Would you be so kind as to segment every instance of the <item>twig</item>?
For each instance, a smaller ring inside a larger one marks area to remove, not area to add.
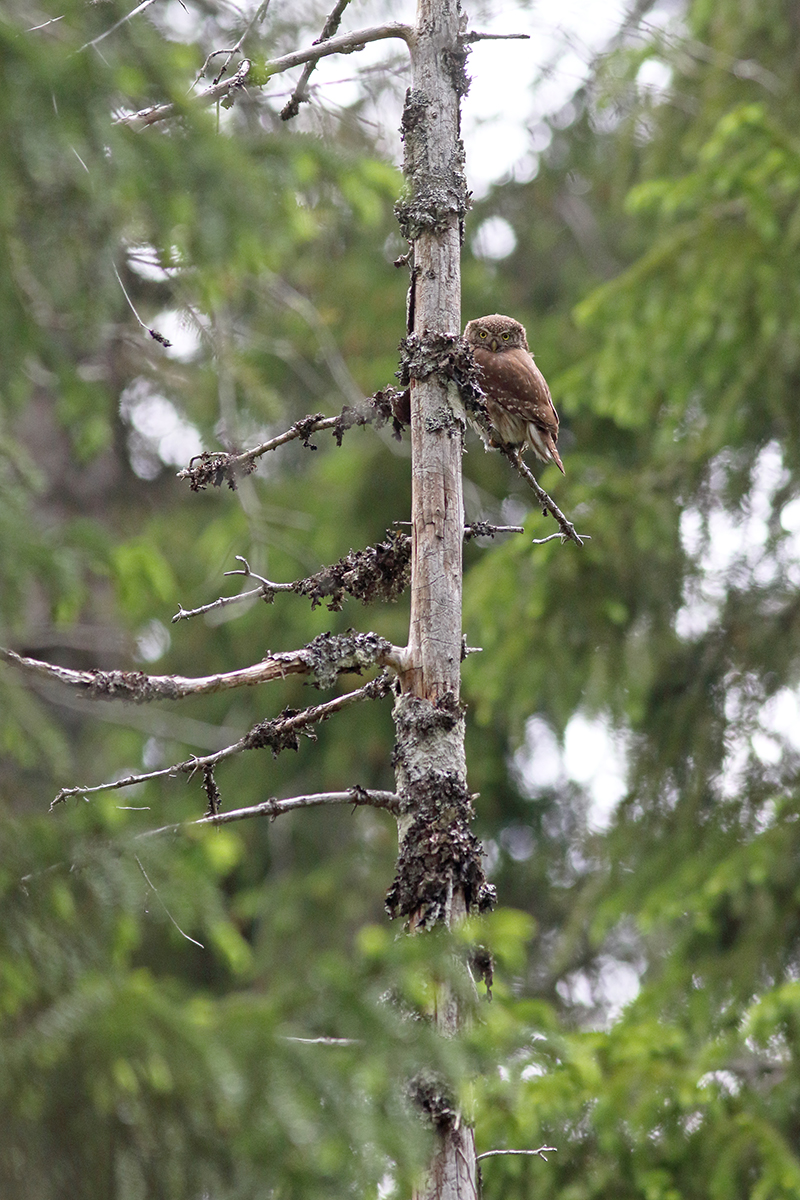
[[[491,33],[485,33],[470,31],[462,35],[459,41],[470,44],[485,40],[530,40],[530,35],[521,33],[511,33],[507,34]]]
[[[213,81],[213,84],[218,84],[226,72],[233,55],[239,53],[246,38],[254,26],[262,21],[266,15],[269,6],[270,0],[264,0],[257,10],[255,14],[236,43],[228,52],[228,57],[217,75]],[[206,60],[207,65],[212,56],[212,54]],[[218,53],[225,53],[225,51],[217,52]]]
[[[142,2],[108,29],[97,37],[81,46],[76,53],[80,53],[88,48],[95,46],[114,32],[124,24],[153,4],[156,0],[142,0]]]
[[[500,451],[516,469],[533,490],[542,506],[553,515],[560,527],[562,541],[571,540],[581,547],[585,540],[590,540],[590,535],[579,535],[576,531],[574,526],[566,517],[544,489],[540,485],[517,449],[512,447],[500,446]]]
[[[533,539],[531,544],[536,545],[542,545],[554,540],[558,540],[564,543],[564,534],[560,533],[555,533],[543,538]],[[590,535],[581,535],[584,540],[590,539]]]
[[[341,35],[303,50],[297,51],[259,65],[254,80],[249,77],[253,65],[246,58],[236,73],[230,80],[212,84],[197,94],[192,103],[202,107],[207,107],[232,95],[247,84],[260,86],[266,84],[272,76],[312,61],[337,53],[350,53],[362,49],[366,44],[381,40],[398,38],[410,45],[414,35],[412,28],[404,24],[393,22]],[[174,103],[165,103],[118,117],[115,123],[126,125],[135,129],[141,129],[175,116],[180,110]]]
[[[50,805],[51,810],[72,796],[85,798],[91,794],[128,787],[158,778],[174,777],[178,774],[194,775],[198,771],[204,772],[224,760],[250,749],[271,748],[275,754],[284,748],[297,748],[300,733],[306,733],[311,725],[319,723],[356,702],[385,695],[387,690],[383,677],[378,677],[362,687],[330,701],[259,723],[235,743],[209,755],[195,756],[169,767],[91,786],[75,786],[61,789]],[[209,821],[224,821],[237,819],[233,813],[223,813],[202,819]]]
[[[522,1150],[511,1149],[505,1150],[501,1149],[488,1151],[480,1154],[476,1156],[476,1162],[493,1156],[512,1155],[538,1156],[546,1162],[546,1153],[553,1152],[557,1152],[557,1148],[550,1146],[543,1146],[535,1150],[521,1149]]]
[[[245,601],[254,597],[262,597],[266,594],[263,586],[230,596],[222,596],[213,601],[188,611],[181,605],[178,612],[172,616],[172,623],[202,615],[227,606]],[[271,584],[269,590],[291,590],[291,584]]]
[[[259,580],[260,587],[231,596],[220,597],[214,601],[192,610],[185,610],[181,604],[178,612],[172,618],[172,624],[184,619],[204,614],[231,604],[242,602],[256,596],[267,599],[271,597],[274,592],[296,590],[296,583],[274,583],[253,572],[245,558],[239,555],[234,555],[235,559],[243,564],[243,569],[223,572],[225,576],[239,575]]]
[[[524,532],[524,527],[515,525],[504,526],[491,524],[487,522],[480,521],[465,525],[464,530],[464,536],[465,540],[484,536],[493,537],[497,534],[504,533],[520,533]]]
[[[393,792],[355,788],[346,791],[309,794],[282,799],[271,798],[256,805],[161,827],[137,835],[137,839],[178,832],[186,829],[205,826],[217,826],[247,819],[266,816],[272,818],[297,809],[331,805],[362,804],[396,813],[399,809],[400,798]]]
[[[145,330],[152,338],[167,348],[171,347],[172,343],[161,334],[152,328],[147,326],[145,322],[140,317],[126,289],[115,264],[112,259],[112,267],[122,291],[135,317],[141,328]]]
[[[64,15],[48,20],[37,26],[28,28],[25,32],[35,32],[43,29],[59,21],[64,19]]]
[[[191,942],[200,948],[205,949],[204,945],[186,933],[180,926],[172,915],[162,899],[158,890],[149,878],[138,856],[134,854],[134,857],[147,883],[153,892],[167,916],[178,931],[185,939]]]
[[[308,100],[306,92],[307,86],[311,76],[317,65],[317,60],[307,63],[295,88],[290,99],[281,111],[280,116],[282,121],[287,121],[298,115],[301,103]],[[336,34],[344,11],[350,0],[337,0],[336,5],[326,19],[321,36],[316,40],[315,45],[328,40]]]

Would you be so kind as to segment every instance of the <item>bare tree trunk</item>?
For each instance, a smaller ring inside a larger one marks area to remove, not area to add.
[[[457,922],[472,911],[490,906],[492,894],[483,874],[479,844],[469,830],[472,811],[467,782],[460,690],[463,515],[462,481],[463,425],[458,390],[447,368],[448,355],[460,333],[460,244],[467,199],[458,107],[466,89],[465,52],[459,43],[459,6],[457,0],[418,0],[416,28],[412,46],[413,84],[406,98],[403,123],[408,194],[397,210],[402,229],[414,246],[409,310],[408,367],[411,394],[412,488],[412,558],[411,613],[407,663],[395,708],[397,790],[402,803],[398,873],[387,900],[390,911],[407,919],[410,930]],[[445,1081],[425,1080],[426,1107],[434,1116],[436,1149],[423,1187],[415,1193],[415,1200],[471,1200],[479,1194],[473,1130],[447,1101]],[[446,992],[439,997],[435,1019],[442,1036],[453,1036],[461,1025],[456,997]]]
[[[407,98],[404,120],[407,177],[410,184],[414,240],[413,331],[419,335],[460,333],[460,248],[466,193],[459,113],[460,97],[452,78],[459,61],[457,0],[418,0],[416,44],[412,47],[413,87]],[[410,650],[413,674],[406,688],[434,702],[448,692],[458,699],[460,683],[463,510],[461,464],[463,437],[459,423],[452,419],[447,380],[433,375],[411,381],[413,563],[411,597]]]

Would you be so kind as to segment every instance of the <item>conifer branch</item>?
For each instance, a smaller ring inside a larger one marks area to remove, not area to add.
[[[580,535],[576,532],[575,527],[562,512],[546,491],[542,488],[516,448],[502,445],[497,447],[527,483],[534,492],[545,512],[550,512],[556,520],[561,530],[560,536],[562,541],[570,540],[583,547],[585,541],[590,539],[590,535]],[[552,534],[549,538],[537,540],[534,544],[542,544],[546,541],[551,540]]]

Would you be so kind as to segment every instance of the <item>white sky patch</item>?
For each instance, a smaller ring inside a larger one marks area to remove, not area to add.
[[[565,731],[563,756],[566,772],[569,777],[586,787],[592,799],[592,804],[588,815],[590,827],[598,831],[607,827],[619,802],[626,792],[626,756],[609,723],[601,718],[588,718],[579,712],[570,721]]]
[[[202,452],[203,444],[198,430],[182,416],[171,401],[154,390],[150,380],[140,375],[124,390],[120,398],[120,413],[130,426],[132,433],[129,439],[129,451],[132,468],[143,479],[155,478],[163,466],[185,466],[192,457]]]
[[[201,345],[201,335],[197,328],[187,320],[185,313],[178,309],[167,309],[158,314],[153,321],[153,327],[171,342],[171,346],[165,349],[165,353],[171,358],[184,362],[190,361],[197,356]]]
[[[698,510],[687,508],[681,516],[681,537],[686,554],[703,562],[700,572],[687,585],[683,605],[676,616],[676,631],[681,638],[693,639],[705,633],[717,619],[733,574],[744,584],[768,586],[782,570],[794,585],[800,586],[800,502],[794,501],[784,507],[781,519],[783,525],[792,535],[776,553],[767,553],[768,523],[775,491],[787,480],[778,443],[770,443],[761,451],[753,473],[753,484],[742,511],[735,515],[720,507],[711,511],[705,520]]]
[[[468,5],[469,28],[484,33],[528,35],[528,40],[489,40],[473,44],[467,68],[472,82],[462,106],[462,132],[466,148],[468,185],[476,198],[481,198],[495,181],[509,177],[521,182],[534,178],[538,169],[538,154],[546,147],[537,142],[537,128],[544,117],[559,111],[589,76],[593,61],[616,32],[629,7],[629,0],[599,0],[594,4],[540,0],[533,9],[525,0],[501,3],[491,0]],[[401,41],[369,43],[356,57],[331,56],[320,61],[311,79],[315,102],[331,111],[354,104],[362,94],[357,76],[399,50],[403,51],[404,86],[410,85],[410,71]],[[355,19],[343,22],[340,33],[387,19],[385,12],[364,4]],[[387,110],[376,115],[390,146],[394,145],[394,160],[400,163],[401,149],[392,134],[399,124],[399,113]],[[413,24],[416,9],[413,0],[395,4],[390,17],[395,21]],[[299,72],[290,72],[273,83],[275,95],[289,94]],[[658,15],[648,14],[649,23],[658,23]]]
[[[616,1020],[623,1008],[637,996],[640,988],[640,977],[638,971],[629,963],[611,956],[602,956],[599,961],[599,969],[595,977],[583,971],[576,971],[557,984],[556,990],[567,1003],[587,1008],[600,1009],[602,1016],[598,1026],[604,1027]]]
[[[672,69],[660,59],[648,58],[642,64],[637,73],[637,83],[654,97],[667,92],[672,80]]]
[[[579,712],[570,720],[565,732],[563,750],[544,719],[534,715],[527,723],[525,745],[516,758],[516,764],[528,789],[532,794],[569,779],[581,784],[588,792],[591,802],[588,817],[590,829],[600,831],[607,827],[619,802],[626,792],[627,757],[620,737],[605,718],[590,718]],[[514,849],[520,854],[522,847],[515,843]],[[512,847],[505,847],[513,857]]]
[[[169,631],[160,620],[154,618],[141,627],[136,637],[137,657],[142,662],[154,662],[160,659],[164,655],[171,645],[171,636]]]
[[[127,263],[130,269],[141,278],[153,282],[162,282],[175,275],[180,268],[177,266],[166,268],[161,264],[161,257],[155,247],[146,243],[128,245],[127,256]]]
[[[471,242],[471,246],[474,254],[479,258],[491,261],[499,261],[509,256],[515,250],[517,243],[516,233],[510,223],[501,216],[492,216],[480,224]]]

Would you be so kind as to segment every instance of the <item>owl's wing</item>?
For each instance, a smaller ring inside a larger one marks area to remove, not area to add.
[[[536,365],[531,354],[521,348],[514,348],[495,353],[476,347],[474,356],[481,370],[481,383],[488,397],[499,402],[509,411],[527,421],[531,421],[556,438],[558,433],[559,421],[546,380]]]

